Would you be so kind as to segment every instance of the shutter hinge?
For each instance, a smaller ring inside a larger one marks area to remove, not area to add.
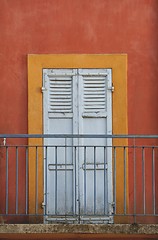
[[[43,85],[41,88],[41,91],[42,93],[47,90]]]
[[[42,93],[47,90],[45,86],[45,83],[46,73],[43,74],[42,84],[41,91]]]
[[[115,90],[113,84],[112,86],[107,89],[110,90],[111,92],[115,92],[113,91]]]
[[[41,207],[43,210],[46,205],[43,201],[41,204]]]

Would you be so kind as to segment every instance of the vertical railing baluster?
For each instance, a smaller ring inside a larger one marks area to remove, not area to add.
[[[126,147],[124,147],[124,214],[126,214]]]
[[[77,191],[76,187],[77,185],[76,172],[77,172],[76,165],[76,146],[74,146],[74,166],[73,170],[74,174],[74,183],[72,187],[73,190],[74,188],[73,195],[73,215],[75,213],[76,215],[76,209],[77,211],[76,205],[77,199],[76,198],[77,194],[76,190]]]
[[[35,174],[36,178],[35,183],[35,213],[37,216],[38,212],[38,147],[36,146],[35,150],[36,148],[36,168],[35,172],[36,170]]]
[[[57,216],[57,146],[55,146],[55,213]]]
[[[72,193],[72,215],[74,212],[74,181],[75,183],[74,178],[74,166],[75,166],[74,162],[75,158],[73,160],[73,145],[71,141],[71,146],[72,144],[71,148],[69,145],[68,149],[68,153],[70,151],[71,152],[72,160],[72,181],[71,185]]]
[[[145,150],[143,146],[142,148],[142,179],[143,193],[143,214],[145,214],[146,210],[146,203],[145,194],[146,196],[145,189]]]
[[[133,185],[134,183],[134,197],[133,195],[134,199],[134,215],[133,213],[134,217],[134,223],[136,223],[136,213],[137,203],[136,188],[137,179],[136,172],[136,151],[135,140],[134,138],[134,141],[133,152],[134,150],[133,155],[133,166],[134,164],[133,169],[133,174],[134,178],[133,181],[134,179]]]
[[[155,149],[156,148],[152,147],[152,197],[153,209],[153,213],[155,216],[156,212],[156,206],[155,191]]]
[[[87,201],[86,196],[87,188],[86,190],[87,185],[86,187],[87,182],[86,179],[87,181],[86,176],[86,146],[84,146],[84,214],[86,214],[87,209],[86,203]]]
[[[116,189],[117,185],[116,178],[117,171],[116,162],[116,148],[114,145],[114,177],[113,181],[114,187],[113,197],[115,205],[115,215],[117,210],[116,193]]]
[[[81,192],[80,185],[81,187],[80,180],[81,179],[80,172],[80,153],[81,151],[83,155],[82,148],[79,144],[81,143],[78,141],[77,151],[77,155],[75,156],[77,156],[76,161],[77,159],[77,178],[76,178],[78,186],[77,193],[77,206],[78,220],[78,224],[82,221],[80,220],[81,212],[80,206],[81,202],[80,203],[81,199]],[[83,197],[83,194],[82,195]]]
[[[25,172],[26,176],[25,175],[26,179],[25,177],[26,184],[26,194],[25,192],[26,196],[25,195],[26,199],[25,200],[26,204],[25,209],[25,213],[28,214],[28,147],[25,148],[26,154],[26,166],[25,164],[26,168],[26,174]]]
[[[106,169],[106,163],[107,165],[106,160],[106,148],[104,145],[104,216],[106,213],[106,203],[107,199],[106,196],[107,198],[106,194],[106,190],[107,186],[106,181],[106,174],[107,176]]]
[[[8,201],[9,187],[8,181],[9,175],[8,176],[9,168],[8,170],[9,166],[9,161],[8,157],[9,157],[8,151],[8,147],[6,147],[6,208],[5,213],[8,214],[8,205],[9,205]]]
[[[67,138],[65,138],[65,214],[67,214]]]
[[[94,146],[94,216],[96,213],[96,146]]]
[[[44,214],[46,217],[47,213],[47,145],[45,148],[45,180],[44,178],[45,186],[45,197],[44,208],[45,206],[44,210]]]
[[[18,146],[16,146],[16,214],[18,214],[18,181],[19,177],[18,174],[19,176],[18,167],[19,167],[18,164],[19,160],[18,162],[19,158],[18,160],[18,152],[19,154],[18,150]]]

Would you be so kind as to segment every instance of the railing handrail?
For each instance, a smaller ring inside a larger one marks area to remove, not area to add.
[[[148,134],[143,135],[135,134],[116,134],[112,135],[100,134],[0,134],[0,138],[44,138],[42,139],[47,138],[129,138],[138,138],[143,139],[141,138],[152,139],[157,139],[158,137],[158,135],[152,135]]]

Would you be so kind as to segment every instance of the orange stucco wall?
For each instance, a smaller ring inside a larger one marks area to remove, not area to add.
[[[0,0],[0,7],[0,87],[1,91],[0,98],[0,133],[28,133],[28,127],[27,65],[27,54],[72,54],[70,53],[101,54],[126,53],[128,56],[128,71],[127,75],[128,95],[128,132],[131,134],[158,134],[158,114],[157,101],[158,83],[157,79],[158,71],[158,0],[98,0],[4,0]],[[19,174],[20,184],[19,188],[21,192],[19,199],[21,203],[21,210],[24,206],[25,196],[25,190],[23,187],[25,181],[23,177],[25,168],[21,162]],[[5,180],[2,176],[5,166],[2,152],[0,166],[0,183],[1,190]],[[9,171],[12,176],[10,179],[10,186],[15,179],[15,177],[12,171],[14,163],[10,163]],[[1,201],[0,207],[2,210],[4,201]],[[14,202],[14,194],[10,201]],[[9,144],[13,141],[9,139]],[[11,188],[14,193],[14,187]],[[27,141],[23,140],[24,144]],[[2,195],[4,194],[2,189]]]

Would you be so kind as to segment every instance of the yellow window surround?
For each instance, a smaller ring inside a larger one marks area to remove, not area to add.
[[[128,134],[127,119],[127,54],[29,54],[28,57],[28,134],[43,134],[43,118],[42,87],[42,69],[45,68],[112,68],[112,80],[114,88],[115,89],[112,98],[112,124],[113,134]],[[29,213],[35,212],[35,180],[34,176],[35,170],[35,161],[33,161],[35,154],[33,150],[29,150]],[[40,206],[43,200],[43,156],[42,149],[39,153],[39,168],[38,173],[40,177],[38,184],[38,205]],[[119,208],[121,213],[123,206],[123,186],[117,186],[117,202],[119,202]],[[123,177],[123,163],[117,166],[117,179],[121,180]],[[114,139],[112,144],[121,145],[127,145],[127,139]],[[29,139],[29,145],[42,144],[42,139]],[[119,152],[121,158],[123,153]]]

